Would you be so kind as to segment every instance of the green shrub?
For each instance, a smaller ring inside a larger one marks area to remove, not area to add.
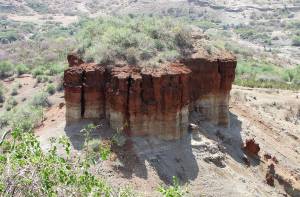
[[[36,76],[37,83],[39,83],[43,82],[43,76],[41,75],[37,75],[39,76]]]
[[[214,23],[210,21],[206,20],[198,20],[195,22],[192,23],[199,27],[205,31],[209,29],[213,29],[217,28],[217,24]]]
[[[16,66],[16,72],[18,76],[24,74],[29,73],[29,69],[26,65],[22,64],[20,64]]]
[[[261,61],[247,60],[239,60],[236,70],[236,75],[235,84],[243,86],[252,87],[270,88],[287,89],[297,90],[300,89],[300,66],[293,69],[285,69],[272,64]]]
[[[111,149],[110,145],[104,144],[102,143],[99,148],[100,148],[99,153],[100,151],[100,156],[101,160],[105,161],[105,160],[109,159],[109,157],[111,153]]]
[[[176,45],[180,48],[181,52],[186,49],[191,49],[192,47],[191,36],[190,32],[192,31],[189,29],[181,28],[175,35],[175,41]],[[185,52],[184,53],[185,55]]]
[[[18,91],[16,87],[15,87],[12,89],[11,96],[14,96],[18,95]]]
[[[19,39],[20,39],[20,37],[16,30],[8,29],[9,30],[1,29],[0,36],[0,43],[5,44],[7,44],[15,41]]]
[[[280,89],[295,90],[299,90],[300,88],[300,84],[294,84],[296,83],[290,84],[284,82],[272,81],[258,81],[254,79],[244,79],[236,78],[234,84],[241,86],[249,87],[254,88],[271,88]]]
[[[183,197],[187,192],[187,191],[182,189],[179,184],[179,182],[177,178],[178,177],[173,176],[173,184],[170,186],[166,188],[167,187],[160,186],[158,190],[164,197]]]
[[[255,75],[263,73],[278,75],[277,68],[278,70],[278,67],[272,64],[261,61],[247,60],[240,60],[237,65],[236,72],[237,75],[239,76],[247,74],[248,75]]]
[[[65,68],[65,66],[60,64],[49,64],[45,65],[41,65],[33,69],[32,72],[33,77],[44,76],[53,76],[63,73],[63,72]]]
[[[48,93],[44,92],[40,92],[34,96],[31,101],[30,104],[36,107],[50,107],[51,105],[50,100],[49,102],[48,95],[49,97]]]
[[[49,77],[46,75],[39,75],[35,78],[37,79],[37,83],[44,83],[49,81]]]
[[[65,68],[66,67],[59,64],[53,64],[51,65],[46,66],[46,70],[47,69],[45,73],[46,75],[53,76],[58,74],[63,73],[63,72]]]
[[[0,129],[7,127],[9,124],[9,115],[8,117],[7,112],[4,112],[0,113]]]
[[[15,98],[11,97],[7,99],[5,107],[7,111],[9,111],[13,109],[14,107],[18,105],[18,103]]]
[[[14,73],[14,68],[13,64],[12,64],[9,62],[0,62],[0,78],[5,78],[13,75]]]
[[[4,88],[2,83],[0,83],[0,103],[3,103],[5,100],[4,92]]]
[[[41,123],[43,119],[43,109],[40,107],[28,106],[24,106],[26,107],[22,107],[12,112],[12,113],[10,116],[9,125],[13,128],[18,128],[25,132],[31,131]]]
[[[40,75],[43,75],[45,71],[46,70],[42,67],[41,66],[34,68],[32,71],[33,78],[34,76],[35,78]]]
[[[36,136],[30,132],[24,132],[17,128],[12,131],[12,141],[6,140],[1,146],[2,151],[0,155],[0,172],[1,195],[5,195],[6,193],[15,194],[22,196],[63,196],[67,194],[75,194],[79,196],[113,196],[113,190],[107,183],[100,178],[90,173],[90,167],[85,159],[74,158],[70,157],[70,151],[71,143],[67,137],[62,137],[58,139],[52,137],[49,151],[44,152]],[[64,152],[63,156],[57,152],[58,147],[62,147]],[[122,196],[123,194],[118,195]]]
[[[295,36],[292,41],[292,45],[295,46],[300,46],[300,36]]]
[[[48,5],[40,1],[36,0],[26,0],[28,6],[34,10],[35,11],[41,13],[47,13],[49,10]]]
[[[52,84],[48,84],[47,88],[47,92],[51,95],[53,95],[56,91],[55,86]]]
[[[242,28],[237,28],[235,31],[239,34],[242,39],[252,40],[267,44],[271,44],[271,38],[268,34],[263,32],[263,30],[250,28],[251,27],[240,27]]]
[[[288,27],[288,28],[295,29],[299,29],[300,27],[300,20],[297,20],[289,22]]]

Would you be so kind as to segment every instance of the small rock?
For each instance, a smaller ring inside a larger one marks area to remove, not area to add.
[[[193,131],[191,132],[199,131],[199,126],[195,124],[190,123],[189,126],[189,130]]]
[[[213,154],[215,155],[211,155],[204,158],[204,161],[208,163],[212,162],[213,163],[217,166],[222,168],[226,167],[225,162],[224,164],[225,156],[222,154]]]
[[[267,153],[265,154],[264,155],[264,159],[267,160],[271,159],[273,157],[269,154]]]
[[[258,142],[257,144],[254,139],[247,139],[245,144],[243,145],[243,149],[245,153],[251,156],[258,156],[258,151],[259,153],[260,149]]]
[[[280,163],[279,162],[275,156],[273,156],[272,159],[272,161],[276,164]]]
[[[268,170],[266,176],[266,180],[267,184],[273,187],[274,187],[274,180],[275,172],[275,168],[274,164],[270,164],[268,167]]]
[[[65,105],[65,103],[60,103],[59,105],[59,109],[62,109]]]

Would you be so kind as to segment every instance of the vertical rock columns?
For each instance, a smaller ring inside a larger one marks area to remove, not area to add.
[[[235,58],[216,58],[212,59],[204,58],[192,58],[184,60],[180,63],[172,63],[163,65],[159,68],[145,69],[141,70],[140,68],[128,66],[116,66],[112,67],[83,63],[75,58],[67,58],[71,59],[69,68],[65,70],[64,80],[66,105],[67,109],[66,114],[66,120],[68,124],[83,119],[89,119],[98,120],[102,118],[106,118],[113,129],[120,129],[130,136],[156,136],[165,139],[177,139],[184,135],[187,131],[190,112],[196,111],[208,121],[225,126],[229,123],[228,107],[229,99],[229,93],[234,79],[236,62]]]

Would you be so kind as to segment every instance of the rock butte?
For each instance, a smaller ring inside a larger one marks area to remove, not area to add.
[[[195,54],[190,57],[174,63],[165,64],[157,68],[139,68],[135,66],[122,65],[108,66],[101,65],[94,63],[85,63],[74,55],[70,54],[68,57],[70,67],[65,70],[64,77],[64,81],[66,108],[66,117],[67,125],[82,119],[98,120],[105,118],[113,129],[121,129],[129,136],[155,136],[164,139],[177,139],[183,136],[187,132],[189,123],[189,115],[194,112],[206,120],[218,125],[225,126],[229,125],[229,110],[228,110],[230,90],[235,77],[236,59],[232,54],[215,55],[208,57]]]

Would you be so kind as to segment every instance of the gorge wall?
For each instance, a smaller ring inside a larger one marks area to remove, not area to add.
[[[68,124],[83,119],[99,120],[105,118],[113,129],[121,129],[129,136],[156,136],[165,139],[178,139],[187,132],[190,113],[195,112],[207,121],[211,121],[215,124],[226,126],[229,122],[229,112],[228,108],[229,100],[229,95],[235,75],[236,59],[232,55],[228,56],[203,57],[195,55],[188,59],[183,60],[179,62],[166,64],[162,65],[158,68],[139,68],[126,65],[105,66],[93,63],[85,63],[74,55],[68,55],[69,68],[65,70],[64,77],[64,81],[66,108],[66,120]]]

